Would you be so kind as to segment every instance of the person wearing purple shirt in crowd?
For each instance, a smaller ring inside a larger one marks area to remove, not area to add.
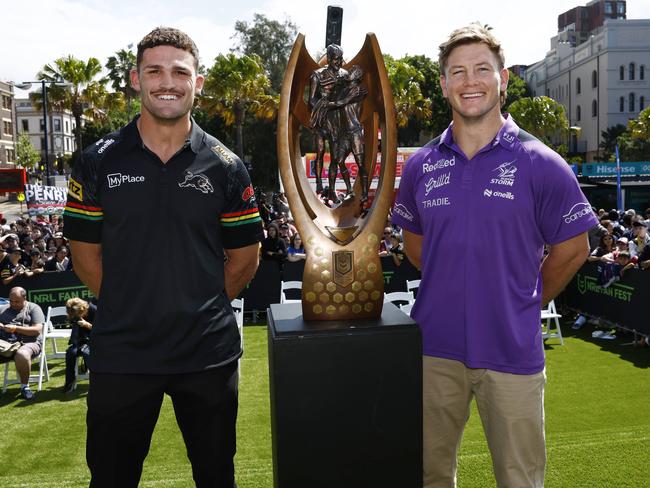
[[[540,320],[540,307],[558,295],[590,253],[586,231],[598,223],[569,166],[560,156],[520,128],[500,108],[505,100],[508,78],[501,46],[489,31],[476,23],[454,31],[439,50],[442,92],[452,107],[453,121],[446,131],[412,156],[405,167],[393,213],[393,222],[402,227],[406,255],[422,272],[421,286],[411,315],[420,326],[423,338],[424,488],[456,486],[456,457],[473,396],[476,400],[491,454],[497,486],[542,487],[544,482],[545,452],[543,397],[546,376]],[[485,246],[485,235],[496,236],[496,246]],[[548,257],[544,258],[544,246],[548,244]],[[460,254],[463,259],[448,259]]]

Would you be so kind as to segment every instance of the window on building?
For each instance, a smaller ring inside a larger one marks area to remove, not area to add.
[[[6,151],[6,157],[7,162],[15,162],[15,151],[16,150],[7,148]]]
[[[596,100],[593,100],[592,103],[592,117],[596,117],[598,114],[598,105]]]
[[[65,133],[68,134],[69,132],[69,121],[67,120],[64,121]]]
[[[593,71],[592,72],[592,88],[596,88],[598,85],[598,74],[596,70],[595,70]]]
[[[21,120],[22,126],[22,131],[25,132],[29,132],[29,120],[27,119],[23,119]]]
[[[13,134],[13,126],[11,121],[3,120],[3,131],[4,135],[12,136]]]
[[[40,148],[43,152],[45,148],[45,139],[46,138],[42,137],[40,139]]]
[[[630,80],[634,80],[635,78],[635,70],[636,68],[635,63],[630,63],[629,66],[629,74],[628,79]]]
[[[581,93],[581,80],[582,79],[578,78],[576,80],[576,93],[579,94]]]
[[[64,140],[64,145],[65,151],[69,151],[69,140],[70,139],[66,138]]]
[[[576,120],[579,121],[581,120],[581,106],[579,105],[577,105],[576,110]]]
[[[624,66],[620,66],[619,71],[619,80],[624,80],[625,67]]]
[[[40,121],[40,131],[43,132],[44,132],[45,127],[44,126],[44,119],[39,119]]]
[[[11,110],[11,97],[4,95],[2,95],[2,108],[7,110]]]
[[[640,96],[639,99],[639,111],[642,111],[645,107],[644,108],[645,103],[645,99],[644,96]]]
[[[640,65],[639,68],[639,78],[640,80],[644,80],[645,76],[645,67],[644,65]]]
[[[626,12],[626,5],[624,1],[618,1],[616,6],[617,8],[617,13],[621,15],[624,15]]]
[[[61,119],[57,118],[56,118],[53,120],[54,124],[54,131],[59,132],[61,131]]]
[[[634,93],[630,93],[628,99],[628,111],[630,112],[634,112],[635,110],[635,95]]]
[[[619,110],[620,112],[624,112],[625,108],[625,97],[621,96],[619,99]]]

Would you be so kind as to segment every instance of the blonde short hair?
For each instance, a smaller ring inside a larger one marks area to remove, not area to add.
[[[66,303],[66,310],[68,315],[72,317],[82,317],[87,312],[89,308],[89,304],[84,300],[77,297],[69,299]]]

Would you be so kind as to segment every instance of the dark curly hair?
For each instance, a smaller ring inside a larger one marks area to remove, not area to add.
[[[199,58],[199,54],[197,46],[191,38],[183,32],[177,29],[169,27],[157,27],[143,38],[138,44],[137,49],[137,54],[136,65],[138,72],[143,57],[143,53],[146,49],[161,46],[171,46],[189,52],[194,58],[194,67],[198,70]]]

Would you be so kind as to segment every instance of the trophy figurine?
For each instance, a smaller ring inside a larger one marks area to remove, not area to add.
[[[344,64],[342,48],[334,43],[327,46],[326,58],[318,64],[306,51],[303,34],[298,35],[289,59],[281,94],[278,121],[278,158],[282,180],[291,211],[307,252],[302,288],[302,307],[304,320],[343,320],[380,317],[383,305],[384,283],[378,245],[393,197],[396,157],[396,131],[394,107],[390,85],[375,34],[368,33],[361,51],[348,63]],[[310,131],[314,136],[316,148],[316,192],[311,189],[301,157],[300,130]],[[381,131],[381,164],[375,196],[371,203],[369,199],[369,175],[374,175],[377,162],[379,131]],[[350,153],[354,157],[358,175],[353,184],[345,162]],[[329,148],[330,162],[327,174],[327,187],[323,186],[324,156]],[[345,185],[345,193],[341,199],[335,190],[339,173]]]

